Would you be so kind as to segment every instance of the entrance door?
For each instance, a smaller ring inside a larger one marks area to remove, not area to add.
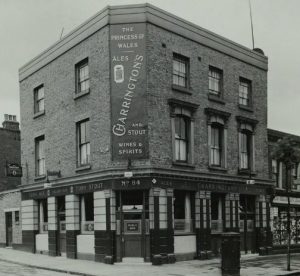
[[[12,245],[12,212],[6,212],[5,215],[6,231],[6,245],[7,247],[11,247]]]
[[[62,197],[58,197],[58,247],[59,255],[65,255],[66,251],[66,232],[65,213],[65,198],[64,196]]]
[[[123,213],[123,227],[124,251],[124,257],[141,257],[143,256],[142,247],[142,211],[138,212],[128,210]]]
[[[131,190],[129,191],[121,191],[117,193],[117,199],[116,203],[117,213],[116,211],[117,219],[117,238],[116,236],[117,241],[116,250],[117,260],[122,261],[122,258],[127,257],[144,258],[145,262],[150,260],[150,246],[149,223],[149,202],[148,191],[136,190]]]

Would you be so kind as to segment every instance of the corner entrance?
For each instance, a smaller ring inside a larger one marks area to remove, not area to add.
[[[123,191],[117,192],[117,261],[122,261],[122,258],[127,257],[143,258],[145,261],[150,260],[149,237],[149,202],[148,191]]]

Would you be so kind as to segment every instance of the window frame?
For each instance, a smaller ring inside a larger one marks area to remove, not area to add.
[[[34,88],[34,114],[38,114],[46,112],[45,111],[45,91],[44,84],[42,84]],[[43,97],[39,98],[39,92],[42,91],[43,91]],[[40,109],[40,105],[44,106],[43,107],[43,109]]]
[[[168,99],[168,103],[170,107],[170,112],[171,134],[172,156],[173,165],[180,165],[194,167],[194,115],[199,105],[182,101],[181,100],[170,98],[172,99]],[[189,124],[188,129],[188,135],[189,141],[188,146],[187,161],[185,162],[176,161],[175,135],[175,116],[183,116],[187,117],[188,123]]]
[[[91,160],[90,147],[91,142],[90,135],[90,122],[89,118],[87,118],[76,123],[76,127],[77,147],[77,167],[82,167],[90,165]],[[86,162],[82,162],[82,153],[81,151],[83,146],[86,146]],[[82,132],[81,134],[82,127],[81,129],[82,124],[85,124],[85,139],[84,143],[81,143]],[[88,124],[88,125],[86,128],[86,124]]]
[[[223,70],[220,69],[213,66],[209,66],[208,79],[208,85],[209,95],[215,97],[219,98],[223,98]],[[218,82],[219,90],[216,90],[211,88],[211,83],[213,82]],[[213,76],[213,73],[215,73],[219,75],[219,79]]]
[[[177,235],[187,234],[191,234],[195,232],[195,206],[193,203],[195,200],[195,192],[186,190],[174,190],[173,201],[173,206],[174,214],[173,212],[174,228],[174,234]],[[190,204],[187,208],[186,204]]]
[[[241,170],[251,170],[252,165],[251,162],[251,158],[252,144],[251,146],[252,140],[252,133],[251,131],[242,129],[240,132],[240,148],[239,152],[240,158],[239,166]],[[244,156],[246,158],[241,158]]]
[[[205,108],[205,114],[207,115],[208,135],[208,142],[207,140],[208,148],[208,164],[210,169],[227,170],[227,135],[228,121],[231,115],[230,113],[216,109],[212,108]],[[212,156],[211,158],[212,150],[212,127],[220,129],[219,130],[220,137],[219,142],[220,146],[219,147],[221,151],[220,154],[220,165],[217,165],[212,162]]]
[[[80,228],[81,234],[94,234],[94,225],[95,219],[94,220],[95,213],[94,198],[94,194],[95,193],[91,192],[89,193],[88,193],[80,195]],[[87,212],[91,212],[93,219],[91,220],[87,220]],[[90,203],[87,203],[87,199],[91,199]],[[88,209],[88,208],[90,204],[92,208]]]
[[[35,173],[36,177],[41,177],[46,175],[46,171],[45,154],[45,135],[41,135],[41,136],[35,138]],[[40,165],[42,161],[43,165],[43,170],[40,170]],[[41,152],[41,147],[43,150],[42,155]],[[42,145],[40,144],[43,143]]]
[[[172,66],[172,84],[173,86],[185,89],[189,89],[190,87],[190,59],[187,57],[177,53],[173,53]],[[180,70],[175,70],[175,62],[178,62],[180,68],[180,65],[184,65],[185,71],[186,72],[180,72]],[[180,83],[180,79],[183,80],[184,80],[184,85],[181,85]],[[177,77],[177,82],[175,81],[175,77]]]
[[[252,106],[252,81],[248,79],[241,77],[239,79],[239,91],[238,95],[239,101],[238,99],[239,106],[243,107],[247,107],[251,108]],[[240,94],[245,94],[245,91],[241,91],[242,86],[244,88],[248,87],[247,88],[247,97],[241,97],[242,95]],[[247,101],[246,105],[244,102],[243,104],[243,100],[245,100]],[[242,84],[246,84],[247,85],[242,85]],[[241,101],[242,100],[242,103]]]
[[[189,154],[190,128],[190,118],[185,115],[179,114],[175,116],[175,136],[174,134],[175,140],[175,161],[178,162],[187,163],[189,159]],[[180,135],[177,136],[176,125],[177,127],[177,120],[179,120],[179,126],[180,130],[179,131],[181,135],[182,133],[183,132],[184,132],[184,138]],[[185,158],[184,159],[181,155],[181,144],[183,143],[185,148],[184,151]],[[183,125],[184,130],[182,130],[182,126],[181,128],[183,121],[184,123],[184,127]],[[179,158],[176,157],[178,156]]]
[[[239,171],[241,173],[251,174],[255,173],[255,124],[256,122],[251,123],[248,121],[240,121],[238,132],[238,141]],[[247,160],[247,168],[245,168],[242,164],[242,135],[246,135],[246,140]]]
[[[75,66],[75,75],[76,85],[75,94],[84,94],[89,92],[90,90],[90,74],[89,61],[88,57],[78,62]],[[87,75],[82,81],[80,73],[82,68],[84,68],[87,67],[88,74]],[[87,83],[87,87],[88,86],[85,90],[82,90],[81,85],[83,83]]]
[[[223,162],[224,156],[224,126],[218,123],[215,123],[215,122],[211,124],[210,129],[211,134],[210,135],[210,141],[209,145],[210,145],[209,151],[210,157],[210,166],[217,167],[224,167],[224,160]],[[212,143],[215,141],[213,133],[216,133],[217,131],[218,139],[218,145],[215,145],[215,143]],[[216,163],[214,161],[215,152],[217,152],[219,161],[220,162]]]

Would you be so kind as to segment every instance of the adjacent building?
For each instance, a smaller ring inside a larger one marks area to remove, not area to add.
[[[21,161],[20,136],[19,123],[14,115],[4,114],[4,120],[0,129],[0,246],[18,247],[22,241],[20,218],[21,194],[18,188],[21,183],[21,174],[22,176]]]
[[[273,220],[272,226],[273,240],[273,252],[285,252],[287,243],[287,214],[288,196],[289,194],[291,207],[290,211],[291,219],[291,247],[293,251],[299,252],[300,248],[300,184],[299,186],[300,172],[299,163],[294,164],[291,174],[287,177],[285,165],[277,160],[272,159],[271,154],[269,162],[270,166],[270,176],[275,182],[275,188],[274,199],[273,197],[271,212]],[[295,135],[290,134],[271,129],[268,129],[269,152],[271,152],[276,142],[281,139],[287,136],[299,143],[300,148],[300,137]],[[290,189],[286,190],[287,184]],[[291,185],[287,182],[291,182]]]
[[[148,262],[158,257],[170,261],[206,257],[220,252],[220,234],[225,231],[238,231],[242,233],[242,250],[255,251],[272,243],[271,231],[270,196],[273,182],[269,179],[267,129],[267,81],[268,59],[260,49],[251,50],[151,5],[138,5],[107,7],[22,67],[19,72],[22,134],[22,165],[25,169],[22,180],[22,226],[23,244],[29,251],[107,262],[120,262],[125,257],[139,257]]]

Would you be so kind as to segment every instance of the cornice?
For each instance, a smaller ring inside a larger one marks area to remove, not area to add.
[[[190,22],[149,4],[141,4],[139,5],[113,6],[108,6],[89,19],[58,41],[27,63],[19,69],[19,80],[21,81],[49,63],[79,43],[106,26],[110,24],[145,23],[150,23],[166,30],[174,33],[208,47],[238,59],[264,70],[268,69],[268,58],[262,54],[247,48],[221,36],[213,33]]]

